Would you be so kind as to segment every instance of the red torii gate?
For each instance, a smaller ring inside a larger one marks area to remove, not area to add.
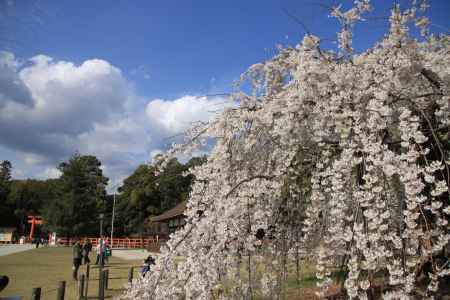
[[[28,216],[28,223],[31,223],[31,228],[29,238],[32,241],[34,233],[35,227],[35,225],[41,225],[43,223],[42,220],[41,216]]]

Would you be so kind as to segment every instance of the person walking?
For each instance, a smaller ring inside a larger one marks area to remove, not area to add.
[[[84,264],[88,264],[90,263],[89,254],[92,250],[92,245],[89,239],[85,238],[82,250],[82,255],[84,260]]]
[[[79,238],[77,239],[73,247],[73,271],[72,275],[74,280],[77,280],[78,278],[78,270],[82,262],[82,249]]]

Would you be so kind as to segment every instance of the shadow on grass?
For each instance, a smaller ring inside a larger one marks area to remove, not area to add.
[[[121,292],[127,290],[124,288],[112,288],[108,289],[108,291],[112,291],[115,292],[113,291],[117,292]]]
[[[116,279],[129,279],[126,277],[109,277],[109,280]]]
[[[123,265],[129,265],[125,262],[123,262],[117,263],[119,262],[113,262],[115,263],[110,263],[106,266],[110,266]]]
[[[119,270],[122,269],[130,269],[132,267],[136,270],[137,268],[141,268],[141,266],[132,266],[128,265],[125,267],[109,267],[109,269]]]
[[[307,276],[300,278],[299,283],[295,278],[291,278],[287,283],[287,287],[290,288],[304,288],[315,287],[316,285],[320,280],[315,277],[314,275],[309,275],[311,276]],[[336,271],[332,272],[331,277],[334,282],[341,282],[346,277],[347,273],[347,271]]]

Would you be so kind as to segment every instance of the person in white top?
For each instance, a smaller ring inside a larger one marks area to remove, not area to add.
[[[97,255],[95,264],[96,264],[97,266],[100,261],[103,266],[103,260],[104,256],[105,248],[104,240],[101,238],[99,239],[98,240],[97,245],[95,249],[96,249]]]

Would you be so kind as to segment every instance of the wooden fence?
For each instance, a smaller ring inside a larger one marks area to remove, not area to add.
[[[165,238],[160,238],[158,235],[153,237],[139,238],[113,238],[112,243],[110,238],[105,238],[106,243],[112,248],[133,248],[160,249],[158,248],[168,240]],[[75,243],[76,239],[74,238],[70,238],[60,237],[57,242],[59,245],[66,246],[71,246]],[[86,238],[91,242],[93,247],[97,246],[99,238]]]
[[[94,279],[90,279],[90,266],[88,265],[85,273],[79,275],[77,283],[77,292],[76,299],[81,300],[92,298],[93,297],[88,297],[88,293],[89,283],[94,284],[96,280]],[[110,276],[108,268],[104,268],[100,265],[98,269],[98,283],[93,286],[94,289],[98,287],[98,295],[97,299],[101,300],[105,300],[105,291],[109,289],[109,284]],[[44,298],[47,299],[51,298],[48,291],[43,291],[41,287],[36,287],[31,290],[31,300],[40,300]],[[66,281],[59,281],[56,289],[50,291],[56,291],[55,300],[62,300],[66,299]],[[133,275],[135,271],[135,267],[130,267],[128,274],[128,283],[133,285]]]

